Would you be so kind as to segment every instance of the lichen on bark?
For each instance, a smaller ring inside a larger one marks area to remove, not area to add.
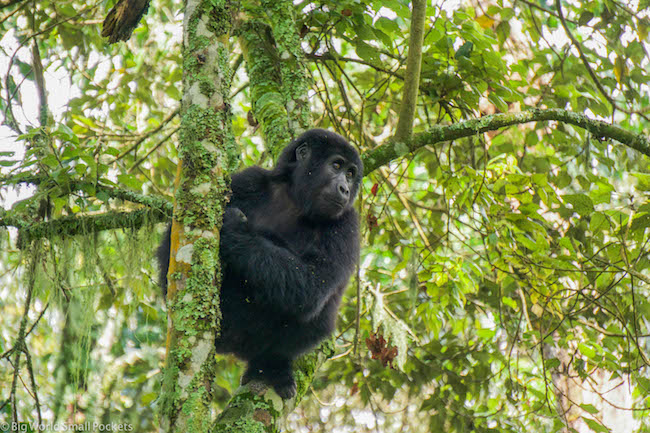
[[[626,130],[616,125],[610,124],[600,120],[592,119],[582,114],[560,109],[531,109],[522,112],[500,113],[469,120],[450,125],[436,125],[407,139],[393,139],[377,147],[361,156],[364,163],[364,173],[367,174],[397,158],[404,156],[417,150],[424,146],[471,136],[506,127],[530,122],[549,121],[557,121],[577,126],[588,131],[598,139],[611,139],[636,150],[650,157],[650,140],[647,136]]]
[[[229,175],[237,165],[238,155],[231,129],[231,116],[228,98],[230,91],[232,74],[229,68],[229,36],[232,7],[228,0],[187,0],[185,6],[183,52],[183,80],[184,92],[181,107],[181,126],[179,152],[180,161],[177,176],[169,271],[167,356],[160,399],[162,431],[182,431],[207,432],[211,423],[210,411],[212,382],[215,376],[214,340],[220,320],[218,289],[220,284],[219,243],[219,231],[229,189]]]

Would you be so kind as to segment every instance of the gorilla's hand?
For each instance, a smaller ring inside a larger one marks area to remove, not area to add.
[[[247,217],[238,207],[230,207],[225,210],[223,221],[223,225],[221,230],[220,249],[222,259],[227,266],[232,266],[233,262],[241,261],[246,256],[245,251],[246,245],[250,243],[253,237],[253,233],[250,229]]]
[[[228,227],[227,228],[231,230],[245,230],[248,226],[248,220],[246,216],[240,209],[236,207],[231,208],[227,208],[224,214],[223,223],[224,228]]]

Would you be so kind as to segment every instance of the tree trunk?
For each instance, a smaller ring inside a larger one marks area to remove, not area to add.
[[[229,174],[236,166],[238,152],[231,131],[231,117],[228,98],[231,85],[231,73],[228,62],[230,50],[228,41],[231,27],[231,3],[226,0],[186,0],[185,7],[183,49],[183,99],[181,109],[181,131],[179,151],[180,160],[177,175],[171,250],[168,275],[169,285],[167,295],[168,318],[167,355],[160,398],[161,431],[207,432],[211,423],[210,409],[215,368],[214,338],[219,328],[219,296],[220,276],[219,251],[219,231],[229,189]]]

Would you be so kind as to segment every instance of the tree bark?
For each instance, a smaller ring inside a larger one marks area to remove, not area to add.
[[[505,127],[537,121],[557,121],[577,126],[590,132],[598,139],[611,139],[646,155],[650,156],[650,139],[644,135],[635,133],[603,121],[591,119],[584,115],[561,109],[533,109],[522,112],[494,114],[449,125],[438,125],[425,132],[417,134],[410,139],[399,141],[394,139],[373,149],[361,156],[364,163],[364,174],[367,174],[397,158],[404,156],[415,151],[424,146],[471,136],[499,129]]]
[[[230,104],[227,99],[230,92],[231,82],[229,37],[231,28],[232,6],[229,0],[185,0],[183,39],[183,100],[181,106],[181,123],[179,153],[180,159],[176,182],[176,191],[168,281],[167,301],[168,313],[167,354],[159,403],[161,431],[207,433],[211,424],[211,409],[213,382],[216,375],[214,341],[220,323],[219,294],[221,272],[219,260],[219,231],[229,189],[229,174],[236,167],[239,153],[232,136]]]
[[[395,139],[401,141],[411,138],[416,111],[420,79],[424,33],[427,0],[412,0],[412,14],[409,41],[409,48],[407,62],[407,66],[403,91],[402,103],[398,123],[395,134]]]

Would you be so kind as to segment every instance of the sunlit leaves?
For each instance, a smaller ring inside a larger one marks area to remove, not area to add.
[[[557,410],[561,395],[557,377],[596,380],[594,372],[615,378],[631,377],[629,388],[638,408],[650,405],[643,353],[650,312],[648,290],[650,218],[648,159],[622,146],[560,123],[525,124],[424,148],[373,173],[365,180],[360,206],[363,240],[358,299],[355,282],[343,299],[335,359],[327,363],[314,384],[319,400],[336,403],[325,406],[308,397],[299,427],[332,431],[354,425],[360,431],[560,431],[568,428]],[[174,130],[179,118],[167,119],[181,99],[182,60],[175,31],[183,24],[178,2],[154,1],[147,18],[129,42],[109,46],[99,36],[102,7],[69,20],[89,5],[74,2],[35,2],[34,19],[47,77],[73,85],[67,105],[43,130],[33,118],[19,139],[28,146],[24,160],[8,152],[0,152],[0,166],[16,171],[15,184],[39,172],[49,177],[32,196],[13,205],[31,217],[42,203],[49,205],[53,216],[94,213],[133,205],[114,199],[101,188],[102,184],[149,194],[172,195],[176,163]],[[493,2],[442,8],[429,2],[415,132],[490,113],[557,106],[599,117],[647,135],[648,81],[646,0],[638,6],[608,2],[560,2],[587,62],[567,38],[551,2]],[[315,125],[343,132],[363,152],[391,137],[402,96],[411,11],[408,0],[364,1],[293,2],[313,83],[309,96]],[[161,353],[146,352],[147,343],[162,349],[162,312],[148,252],[128,258],[138,248],[122,246],[134,233],[122,232],[73,261],[59,258],[74,274],[51,277],[46,294],[93,293],[87,308],[117,327],[110,347],[114,388],[99,399],[114,420],[153,415]],[[256,125],[245,117],[252,107],[260,111],[284,102],[279,92],[268,92],[252,102],[243,66],[236,75],[233,127],[242,149],[242,165],[270,163]],[[31,63],[16,55],[11,75],[2,78],[1,113],[7,113],[6,93],[16,94],[15,109],[25,100],[20,90],[34,83]],[[237,388],[240,366],[223,360],[215,382],[221,403]],[[607,431],[598,420],[598,404],[574,404],[592,431]],[[32,33],[27,15],[0,23],[24,42]],[[1,309],[17,330],[22,292],[16,290]],[[364,342],[379,330],[386,342],[379,351],[368,350]],[[58,335],[38,333],[32,335],[42,347],[56,347]],[[385,424],[366,428],[353,417],[371,413]],[[105,269],[91,277],[76,271],[100,263]],[[16,264],[20,255],[10,247],[4,251],[7,263]],[[127,277],[126,264],[138,263],[139,278]],[[46,379],[38,384],[46,389],[53,372],[40,363]],[[9,268],[3,283],[15,285],[15,271]],[[242,52],[234,37],[230,63]],[[83,393],[70,407],[94,399]],[[371,358],[376,351],[395,369]],[[30,145],[43,138],[47,151]],[[12,342],[1,334],[0,345],[6,349]]]

